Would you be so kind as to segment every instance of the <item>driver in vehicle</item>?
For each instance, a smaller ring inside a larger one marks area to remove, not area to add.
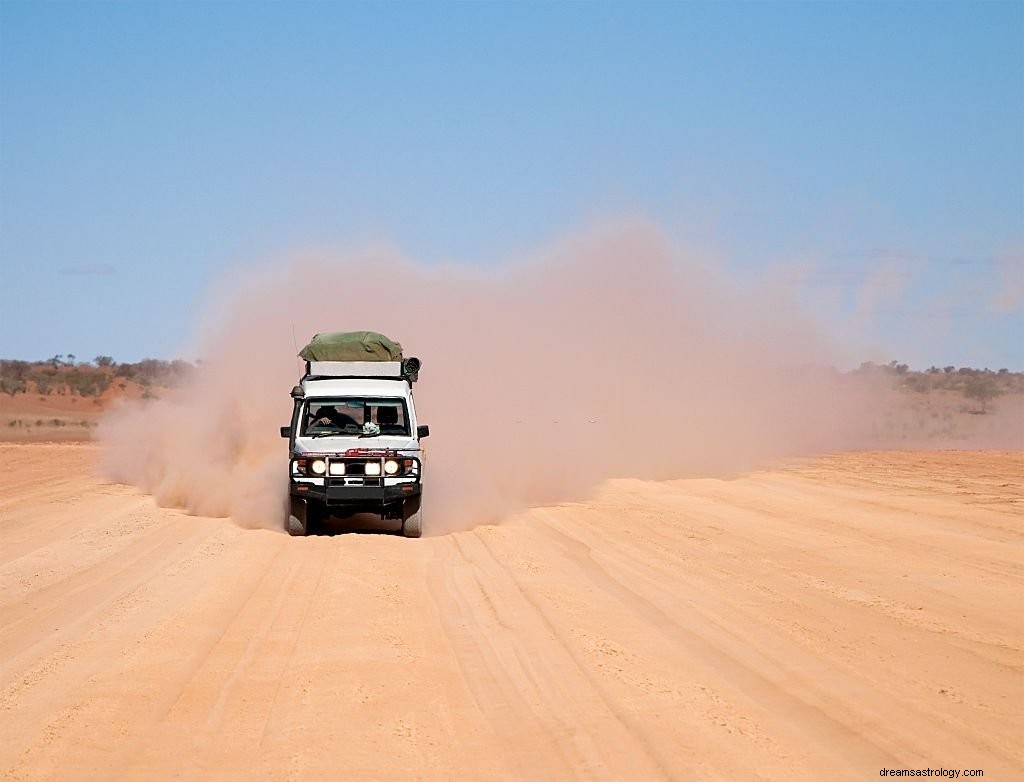
[[[339,413],[335,407],[330,405],[327,405],[320,408],[315,419],[311,420],[307,428],[307,432],[315,427],[332,427],[340,429],[344,429],[346,425],[356,426],[356,421],[349,416]]]

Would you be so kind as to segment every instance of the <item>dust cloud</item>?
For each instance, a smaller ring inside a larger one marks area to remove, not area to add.
[[[315,332],[369,329],[385,333],[403,344],[406,355],[420,356],[424,367],[415,390],[420,421],[430,425],[424,507],[428,534],[491,523],[526,505],[578,499],[609,477],[663,478],[733,474],[780,457],[856,446],[864,443],[863,410],[871,404],[871,388],[855,388],[828,368],[833,350],[788,300],[730,280],[699,259],[677,250],[652,224],[633,221],[572,235],[531,257],[493,269],[419,264],[390,249],[366,250],[328,259],[298,259],[256,272],[246,268],[219,284],[196,340],[203,364],[194,382],[171,399],[121,406],[101,424],[108,475],[151,492],[160,504],[185,508],[193,514],[232,517],[245,526],[280,527],[286,495],[287,446],[277,431],[291,417],[289,392],[300,374],[293,329],[300,348]]]

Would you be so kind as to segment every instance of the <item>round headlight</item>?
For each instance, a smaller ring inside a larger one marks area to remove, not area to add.
[[[379,462],[367,462],[365,466],[365,475],[370,476],[379,476],[381,473],[381,466]]]
[[[327,466],[326,461],[322,459],[316,459],[311,462],[310,467],[311,472],[317,475],[322,475],[326,472]]]
[[[400,466],[398,462],[394,460],[388,460],[384,461],[384,472],[388,475],[395,475],[399,470]]]

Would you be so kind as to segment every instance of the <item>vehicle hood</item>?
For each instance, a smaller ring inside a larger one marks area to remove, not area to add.
[[[381,451],[417,451],[421,448],[416,438],[408,437],[382,436],[371,437],[335,436],[313,437],[297,437],[294,444],[294,454],[342,454],[350,450]]]

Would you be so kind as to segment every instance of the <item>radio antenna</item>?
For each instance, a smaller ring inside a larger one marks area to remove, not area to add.
[[[297,368],[301,374],[302,364],[299,358],[297,345],[297,341],[294,322],[291,327],[292,329],[293,343],[295,351],[295,357],[297,364]]]

